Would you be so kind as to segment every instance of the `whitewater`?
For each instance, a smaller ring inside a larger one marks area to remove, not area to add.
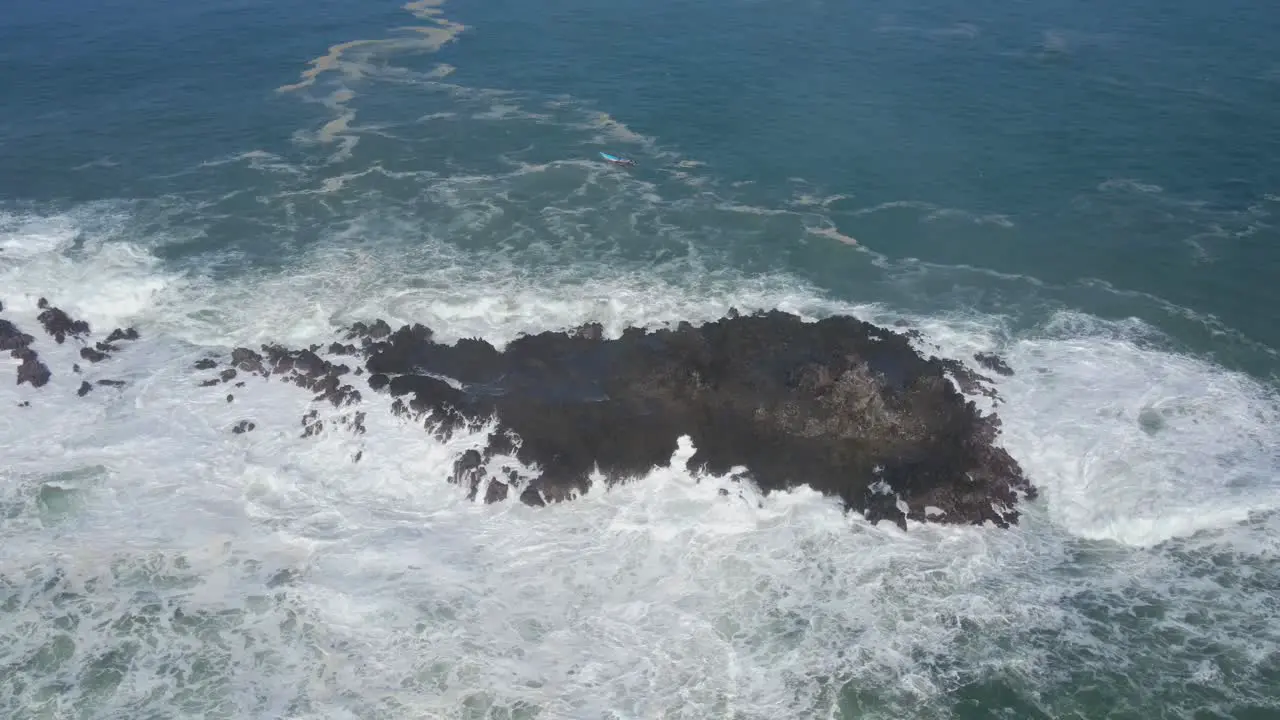
[[[252,149],[203,159],[164,179],[168,192],[78,203],[0,203],[0,316],[29,334],[54,377],[43,389],[0,380],[0,715],[11,718],[611,718],[838,718],[1275,717],[1280,680],[1280,400],[1275,383],[1222,363],[1136,313],[1099,312],[1123,294],[1107,287],[1077,304],[1070,289],[1023,275],[892,257],[840,228],[835,208],[886,212],[797,179],[786,194],[724,179],[700,161],[574,98],[452,85],[453,66],[400,59],[463,42],[472,28],[444,18],[437,3],[410,3],[420,31],[333,46],[279,96],[310,92],[321,115],[291,137],[290,151]],[[329,343],[352,321],[423,322],[444,341],[477,336],[499,345],[524,334],[599,322],[613,338],[627,328],[714,320],[730,310],[781,309],[812,319],[840,313],[921,330],[921,350],[968,361],[977,352],[998,352],[1015,374],[996,378],[1004,444],[1042,492],[1015,528],[872,525],[809,489],[763,496],[727,477],[695,477],[683,470],[690,443],[644,479],[548,507],[470,502],[449,478],[455,458],[488,430],[443,442],[387,411],[390,397],[364,392],[365,433],[334,425],[305,438],[297,419],[313,408],[308,394],[275,380],[201,388],[194,363],[240,345]],[[136,327],[141,337],[101,364],[81,361],[77,342],[55,343],[36,322],[40,297],[90,323],[96,340],[117,327]],[[1275,353],[1211,317],[1144,296],[1134,302],[1266,359]],[[602,140],[667,170],[657,180],[583,159]],[[800,266],[853,256],[856,290],[832,289]],[[926,203],[923,217],[1000,230],[1009,218]],[[980,284],[1029,299],[956,303],[951,287]],[[478,145],[433,165],[426,161],[457,143],[465,125]],[[770,257],[766,241],[782,235],[799,247]],[[79,381],[125,380],[78,397]],[[19,361],[3,355],[0,378],[12,378]]]

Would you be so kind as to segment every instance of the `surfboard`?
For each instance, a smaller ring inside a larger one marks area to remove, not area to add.
[[[599,153],[602,158],[611,163],[624,164],[630,165],[635,163],[633,161],[615,156],[606,152],[600,151]]]

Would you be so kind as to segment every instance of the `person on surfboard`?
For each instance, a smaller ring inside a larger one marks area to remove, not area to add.
[[[608,162],[612,164],[624,166],[633,166],[636,164],[634,160],[619,157],[601,151],[599,154]]]

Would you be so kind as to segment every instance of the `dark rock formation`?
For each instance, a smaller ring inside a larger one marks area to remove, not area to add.
[[[42,387],[48,383],[52,375],[47,365],[40,361],[36,352],[28,348],[13,351],[12,355],[21,359],[22,361],[17,370],[17,384],[28,383],[37,388]]]
[[[982,352],[974,354],[974,359],[981,365],[986,368],[1004,376],[1013,376],[1013,371],[1004,360],[994,353]]]
[[[89,334],[90,330],[88,323],[82,320],[73,320],[61,309],[51,306],[46,299],[41,297],[36,306],[43,311],[36,317],[50,336],[54,337],[57,343],[62,344],[68,335],[78,337]]]
[[[16,384],[30,383],[34,387],[43,387],[51,377],[51,373],[47,365],[40,361],[38,354],[29,346],[35,341],[32,336],[23,332],[12,323],[0,318],[0,351],[8,350],[11,357],[21,360],[16,375]]]
[[[34,340],[32,336],[21,332],[10,322],[0,319],[0,350],[9,350],[11,356],[22,360],[17,372],[17,384],[29,383],[36,387],[42,387],[48,382],[52,375],[47,365],[40,360],[38,354],[29,347]],[[59,344],[64,343],[68,335],[78,340],[91,333],[88,322],[71,318],[65,311],[50,304],[47,299],[41,297],[36,305],[41,311],[37,318],[47,333]],[[115,343],[127,340],[131,341],[139,339],[139,334],[135,328],[116,328],[104,342],[98,342],[95,347],[84,346],[79,350],[80,357],[92,363],[101,362],[120,349]],[[85,388],[86,382],[77,392],[82,397],[90,391]],[[73,372],[80,373],[80,365],[73,365]]]
[[[112,387],[119,388],[125,385],[124,381],[108,379],[96,380],[96,386]],[[86,381],[82,381],[77,392],[78,396],[83,397],[93,390],[94,385]]]
[[[34,339],[31,335],[21,332],[17,327],[7,320],[0,319],[0,351],[10,351],[13,357],[18,357],[16,351],[26,348],[32,343]]]
[[[301,420],[301,437],[316,437],[340,430],[358,439],[366,432],[362,393],[352,382],[367,382],[368,392],[389,396],[393,413],[444,439],[489,427],[472,448],[463,447],[448,480],[461,486],[468,497],[494,503],[515,497],[532,506],[562,501],[589,490],[597,473],[607,484],[628,481],[669,462],[681,436],[689,436],[696,448],[688,467],[754,482],[765,492],[808,485],[877,521],[885,518],[905,527],[906,520],[1009,525],[1018,521],[1017,502],[1037,494],[1009,454],[996,445],[1000,421],[982,413],[963,394],[981,393],[998,400],[990,380],[957,361],[922,355],[911,344],[924,342],[918,331],[895,332],[843,316],[810,323],[780,311],[744,316],[734,311],[721,321],[654,332],[628,328],[619,339],[605,340],[600,325],[520,337],[501,351],[480,339],[465,339],[449,345],[436,342],[430,329],[417,324],[393,330],[386,322],[356,323],[335,342],[295,350],[276,345],[234,349],[221,370],[213,357],[195,361],[195,370],[216,372],[196,382],[207,387],[233,382],[245,392],[265,378],[282,380],[310,392],[316,405]],[[32,349],[33,338],[0,319],[0,347],[23,359],[17,380],[42,387],[51,375]],[[41,300],[41,322],[56,341],[89,336],[90,328]],[[81,357],[97,364],[139,335],[133,328],[115,330],[105,341],[81,347]],[[978,354],[975,361],[1002,376],[1013,371],[995,355]],[[247,418],[230,426],[235,435],[256,429]],[[358,463],[365,450],[358,446],[350,458]],[[121,387],[122,381],[100,380],[96,384]],[[83,396],[94,387],[85,381],[77,392]],[[355,358],[355,370],[341,359]]]
[[[982,414],[946,380],[949,373],[965,391],[996,395],[985,379],[956,361],[920,357],[904,336],[845,316],[808,323],[786,313],[772,312],[652,333],[630,328],[618,340],[603,340],[601,326],[521,337],[501,352],[484,341],[469,339],[448,346],[434,342],[430,330],[418,324],[387,333],[385,325],[353,325],[347,338],[361,340],[371,389],[394,395],[393,412],[423,423],[444,439],[465,428],[475,431],[492,417],[500,422],[485,446],[463,454],[452,477],[474,497],[485,475],[487,456],[511,453],[540,472],[522,491],[521,500],[533,504],[564,500],[587,490],[595,468],[611,483],[634,478],[669,460],[681,435],[689,435],[697,449],[689,468],[723,474],[740,465],[765,492],[807,484],[876,520],[926,520],[926,508],[938,508],[945,523],[1016,523],[1018,494],[1036,495],[1017,463],[994,443],[1000,422]],[[492,479],[490,492],[505,495],[506,485]]]

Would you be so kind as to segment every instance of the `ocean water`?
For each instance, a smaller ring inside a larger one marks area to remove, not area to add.
[[[573,718],[577,719],[1010,718],[1280,718],[1280,91],[1280,13],[1267,3],[1122,0],[1117,3],[773,0],[351,2],[87,2],[11,3],[0,16],[0,315],[30,332],[55,377],[41,390],[0,380],[0,713],[4,718]],[[351,320],[427,323],[446,339],[479,336],[500,344],[522,333],[599,321],[609,330],[715,318],[732,306],[909,322],[951,357],[999,351],[1017,373],[999,381],[1005,445],[1043,491],[1015,529],[871,525],[809,491],[732,501],[678,469],[689,446],[645,480],[551,508],[471,504],[444,478],[467,436],[444,445],[386,413],[384,398],[365,392],[368,432],[298,437],[310,395],[276,382],[234,391],[198,387],[193,361],[240,344],[325,342]],[[54,344],[34,321],[40,296],[90,322],[98,335],[132,324],[143,338],[82,375],[129,382],[76,397],[76,343]],[[600,149],[637,159],[626,171],[597,162]]]

